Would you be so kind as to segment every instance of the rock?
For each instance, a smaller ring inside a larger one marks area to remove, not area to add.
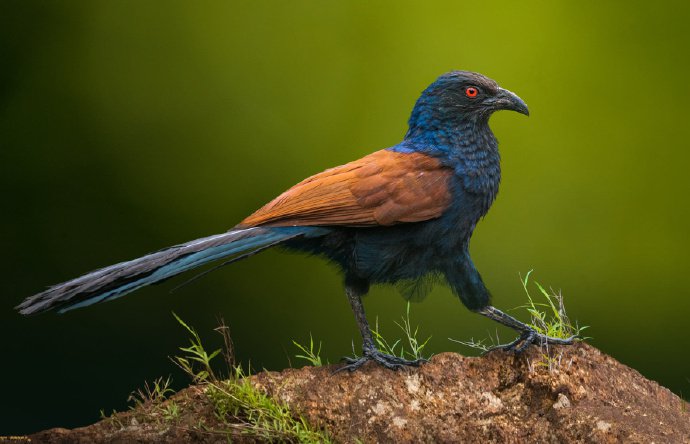
[[[567,396],[562,393],[559,393],[556,401],[553,405],[552,407],[557,410],[560,409],[572,407],[570,401]]]
[[[604,443],[626,442],[690,443],[690,414],[684,401],[666,389],[587,344],[581,343],[570,347],[552,348],[556,358],[550,365],[540,365],[542,353],[535,348],[519,356],[497,351],[483,357],[466,357],[453,353],[441,353],[419,368],[391,371],[370,363],[358,371],[333,373],[339,366],[313,367],[260,373],[252,377],[253,383],[304,416],[310,423],[325,428],[337,442],[350,443],[360,442],[403,443],[423,442],[542,443],[579,442]],[[141,424],[136,430],[106,428],[102,423],[68,432],[63,429],[43,432],[32,436],[32,442],[86,442],[84,435],[91,442],[175,442],[179,440],[211,442],[205,436],[167,426],[167,430],[145,430]],[[206,409],[199,407],[201,390],[191,386],[196,409],[197,415],[213,415]],[[183,391],[175,397],[180,402]]]

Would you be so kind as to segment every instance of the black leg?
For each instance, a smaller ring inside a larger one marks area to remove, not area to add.
[[[361,357],[355,358],[345,357],[343,359],[347,364],[336,371],[338,372],[344,370],[353,371],[359,368],[368,361],[374,361],[387,368],[392,369],[398,369],[407,366],[418,366],[427,360],[422,359],[414,360],[409,360],[380,352],[376,347],[365,313],[360,294],[355,287],[350,286],[346,286],[346,293],[354,314],[363,342],[363,353]]]
[[[366,317],[360,294],[352,287],[347,286],[345,290],[347,297],[353,311],[363,342],[363,348],[375,348],[374,341],[368,321]]]
[[[529,326],[521,322],[509,315],[490,305],[477,311],[478,313],[498,322],[519,332],[520,336],[514,341],[508,344],[492,347],[489,351],[500,349],[508,351],[521,352],[527,348],[530,344],[545,345],[549,344],[564,345],[568,345],[573,344],[578,337],[574,336],[564,339],[547,336],[539,333]]]
[[[578,336],[574,336],[564,339],[551,337],[541,334],[531,327],[490,305],[490,295],[471,259],[466,249],[445,273],[450,286],[461,299],[464,305],[469,309],[487,317],[519,332],[520,336],[514,341],[508,344],[496,346],[489,350],[500,349],[510,351],[521,352],[532,343],[540,345],[555,344],[566,345],[573,344]]]

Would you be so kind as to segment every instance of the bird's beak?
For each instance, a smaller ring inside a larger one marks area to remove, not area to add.
[[[512,110],[525,115],[529,117],[529,111],[525,102],[518,96],[514,93],[506,89],[499,88],[499,92],[492,98],[493,105],[496,110]]]

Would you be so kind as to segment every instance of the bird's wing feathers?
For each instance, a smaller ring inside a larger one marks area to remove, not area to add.
[[[316,225],[365,226],[390,225],[407,222],[417,222],[439,217],[448,206],[451,199],[449,179],[453,171],[443,166],[437,159],[418,153],[404,153],[382,150],[350,163],[324,171],[297,184],[264,206],[241,222],[239,226],[293,226]]]

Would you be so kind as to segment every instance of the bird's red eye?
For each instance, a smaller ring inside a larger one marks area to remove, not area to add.
[[[478,89],[474,87],[467,87],[465,91],[466,96],[470,98],[474,98],[477,97],[478,93]]]

